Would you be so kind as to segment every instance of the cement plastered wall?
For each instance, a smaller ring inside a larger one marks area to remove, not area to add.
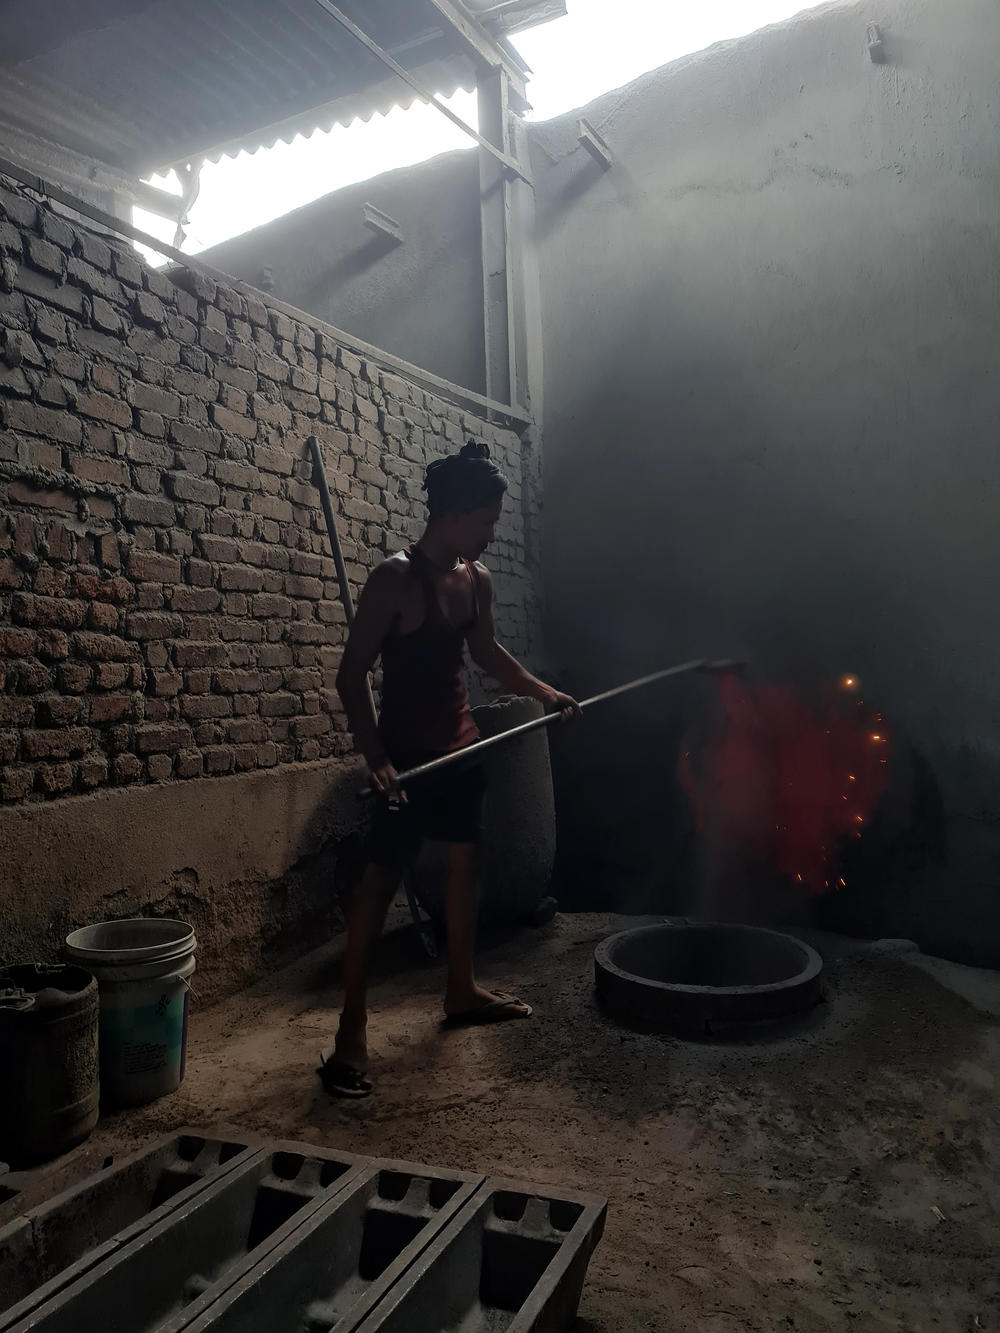
[[[340,926],[344,863],[358,819],[358,774],[335,760],[213,779],[210,784],[170,782],[0,809],[0,851],[4,880],[0,911],[0,959],[57,958],[67,932],[82,924],[135,915],[172,916],[193,923],[198,940],[196,991],[202,999],[226,992],[270,966],[324,941]]]
[[[402,169],[333,193],[206,252],[202,257],[218,268],[256,286],[270,284],[274,295],[375,345],[476,392],[485,392],[485,379],[478,162],[476,153],[459,151],[419,166]],[[401,226],[403,241],[399,244],[365,226],[363,208],[370,202]]]
[[[888,0],[833,6],[661,70],[586,109],[616,159],[606,173],[578,146],[575,116],[534,132],[545,328],[547,637],[582,688],[695,654],[746,655],[761,680],[806,680],[853,670],[894,725],[900,754],[911,744],[947,815],[940,863],[883,870],[835,909],[835,920],[894,934],[916,933],[927,946],[999,962],[1000,718],[997,701],[1000,636],[991,591],[1000,556],[998,423],[1000,308],[1000,103],[995,86],[1000,14],[991,0]],[[572,881],[597,898],[615,878],[597,852],[609,829],[629,851],[638,887],[669,890],[675,845],[661,811],[674,797],[672,778],[684,696],[659,693],[590,733],[602,743],[577,747],[560,809]],[[885,63],[870,61],[867,24],[882,25]]]
[[[333,799],[344,783],[359,781],[334,684],[346,620],[305,443],[310,432],[320,436],[355,596],[373,564],[420,533],[424,510],[421,481],[427,463],[473,436],[486,439],[512,483],[494,554],[499,632],[515,652],[530,659],[537,626],[538,458],[536,446],[358,355],[317,324],[191,272],[158,273],[142,265],[127,244],[72,223],[10,182],[0,182],[0,905],[0,957],[53,957],[68,927],[106,915],[175,911],[194,921],[208,959],[230,970],[205,979],[205,989],[249,976],[269,950],[316,942],[316,928],[333,920],[332,884],[339,846],[360,821],[357,801]]]

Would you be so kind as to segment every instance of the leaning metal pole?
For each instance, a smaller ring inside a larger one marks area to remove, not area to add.
[[[328,530],[329,537],[340,586],[341,598],[349,629],[354,620],[354,605],[331,497],[327,481],[320,443],[316,435],[311,435],[307,442],[313,457],[313,480],[319,492]],[[425,950],[429,957],[437,957],[437,945],[431,925],[423,919],[408,876],[404,872],[403,885],[413,923]],[[365,685],[368,704],[373,719],[377,724],[377,712],[370,680],[366,675]]]

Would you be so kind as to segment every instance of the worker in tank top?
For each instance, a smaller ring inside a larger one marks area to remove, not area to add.
[[[377,566],[363,591],[336,683],[357,748],[367,761],[371,784],[381,796],[368,843],[368,864],[352,905],[343,971],[344,1001],[334,1052],[318,1071],[328,1092],[356,1097],[369,1095],[366,998],[369,961],[406,863],[425,837],[447,843],[447,985],[444,1000],[446,1022],[455,1026],[530,1017],[531,1007],[515,996],[485,990],[475,979],[473,959],[477,871],[485,780],[482,768],[472,761],[415,783],[402,799],[396,780],[398,772],[465,747],[477,738],[464,677],[465,653],[508,692],[537,699],[549,709],[569,716],[579,710],[575,701],[532,676],[495,639],[491,575],[478,560],[494,538],[508,481],[490,460],[488,448],[470,441],[459,453],[432,463],[426,473],[429,520],[420,541]],[[368,707],[366,678],[380,657],[383,672],[382,705],[377,724]]]

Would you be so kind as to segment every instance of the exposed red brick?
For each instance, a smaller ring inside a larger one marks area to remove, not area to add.
[[[168,780],[172,774],[173,760],[168,754],[151,754],[147,760],[147,769],[150,780],[158,782]]]
[[[73,550],[73,535],[62,521],[54,520],[47,525],[45,540],[49,558],[55,560],[68,560],[72,558]]]
[[[51,669],[35,658],[18,659],[15,670],[16,689],[21,693],[36,693],[49,689],[52,683]]]
[[[21,800],[33,790],[35,783],[35,770],[26,768],[0,770],[0,797],[8,801]]]
[[[86,605],[81,601],[31,594],[15,593],[12,599],[12,615],[15,620],[23,624],[34,626],[48,626],[65,629],[76,629],[82,624],[86,611]]]
[[[85,756],[80,762],[78,772],[81,785],[86,788],[91,788],[99,786],[106,782],[108,777],[108,761],[104,755],[91,753]]]
[[[76,664],[67,663],[59,667],[58,680],[60,689],[65,693],[82,694],[90,688],[92,677],[92,668]]]
[[[193,720],[201,720],[229,716],[232,711],[232,705],[228,697],[221,695],[207,694],[203,695],[184,695],[181,700],[181,712],[184,717]]]
[[[94,669],[94,682],[97,688],[106,689],[117,689],[130,680],[132,667],[117,661],[103,661],[98,663]]]
[[[155,753],[172,753],[190,744],[192,739],[191,729],[185,725],[174,723],[163,723],[150,726],[141,726],[136,728],[136,747],[140,754]]]
[[[201,775],[203,770],[203,759],[200,750],[183,750],[176,757],[176,773],[179,778],[189,778]]]
[[[98,600],[121,605],[132,601],[135,596],[135,590],[132,585],[126,578],[119,576],[107,578],[97,575],[90,575],[77,572],[72,576],[72,588],[75,596],[89,600]]]
[[[62,450],[59,446],[39,441],[35,441],[32,446],[32,464],[37,468],[53,471],[61,471],[63,467],[63,457]]]
[[[257,760],[258,766],[266,768],[272,767],[276,765],[278,761],[278,755],[277,746],[272,742],[267,742],[257,746]]]
[[[73,766],[67,763],[48,765],[41,765],[37,770],[36,780],[39,790],[51,795],[57,794],[71,789],[73,785]]]
[[[191,585],[197,587],[211,587],[215,580],[215,571],[210,563],[192,558],[188,561],[187,574],[188,580]]]
[[[52,759],[63,759],[86,752],[91,746],[92,736],[89,727],[69,727],[49,730],[25,731],[22,735],[22,743],[25,755],[29,760]]]
[[[181,577],[181,563],[178,557],[133,548],[129,553],[126,566],[129,577],[141,581],[178,583]]]
[[[179,586],[172,589],[170,595],[170,605],[172,610],[178,612],[189,612],[208,613],[217,609],[221,601],[221,596],[215,588],[195,588]]]
[[[72,637],[75,654],[88,660],[107,662],[129,662],[138,656],[139,650],[136,644],[127,642],[116,636],[84,631],[79,631]]]
[[[91,377],[93,385],[97,388],[113,396],[119,396],[121,392],[121,376],[115,369],[95,363],[91,370]]]
[[[89,495],[86,501],[86,508],[90,517],[105,521],[111,521],[115,519],[117,511],[115,501],[96,495]]]
[[[69,573],[50,566],[40,566],[35,573],[33,581],[33,586],[35,593],[52,597],[59,597],[65,592],[69,582]]]
[[[75,513],[77,509],[77,498],[69,492],[61,489],[48,489],[37,487],[27,483],[18,481],[10,483],[8,490],[9,499],[14,503]]]
[[[112,722],[118,722],[127,718],[130,714],[132,706],[132,696],[127,694],[109,694],[94,697],[90,705],[90,722],[95,725]]]
[[[260,701],[260,711],[263,716],[282,717],[292,716],[301,712],[301,705],[298,695],[278,692],[273,694],[264,695]]]
[[[162,670],[150,670],[149,675],[149,688],[154,695],[160,697],[174,697],[180,692],[184,684],[184,679],[181,673]]]
[[[267,724],[261,719],[257,717],[234,718],[227,723],[225,728],[227,739],[236,744],[258,743],[264,740],[267,734]]]
[[[81,700],[73,697],[55,696],[38,700],[37,705],[37,720],[39,725],[45,727],[70,726],[79,719],[82,706]]]
[[[118,537],[114,532],[98,534],[95,538],[96,555],[99,563],[110,568],[119,568],[121,564]]]
[[[263,573],[258,569],[241,565],[222,566],[220,570],[220,586],[225,590],[260,592],[263,586],[264,578]]]
[[[143,772],[142,762],[134,755],[129,753],[121,753],[114,758],[114,773],[116,782],[123,785],[140,780]]]
[[[0,588],[15,589],[23,586],[24,574],[20,567],[8,558],[1,558],[0,563]]]
[[[235,764],[235,754],[232,747],[224,746],[207,746],[204,750],[204,756],[206,768],[209,773],[226,773],[232,771]]]
[[[94,418],[123,428],[132,426],[132,410],[129,404],[118,398],[101,392],[91,392],[78,395],[76,402],[76,410],[81,415]]]
[[[296,718],[291,724],[291,730],[296,739],[301,739],[323,735],[329,732],[332,726],[330,718],[324,714],[320,714],[307,717]]]
[[[174,504],[170,501],[147,496],[133,494],[126,497],[123,506],[123,516],[126,522],[155,526],[171,526],[175,521],[176,513]]]
[[[87,624],[89,628],[106,632],[115,632],[119,626],[119,609],[110,603],[94,601],[89,608],[87,618]]]
[[[55,629],[43,629],[38,632],[36,653],[43,659],[55,661],[61,661],[69,655],[69,643],[68,636],[62,631]]]
[[[31,725],[34,719],[34,704],[31,700],[0,695],[0,725],[7,726],[21,727]]]
[[[127,626],[130,637],[141,640],[150,639],[162,639],[174,637],[183,633],[184,627],[183,619],[179,615],[160,612],[134,612],[128,616]]]
[[[70,467],[73,473],[83,479],[96,484],[128,485],[129,480],[128,468],[124,463],[110,459],[97,459],[85,456],[72,455],[70,459]]]

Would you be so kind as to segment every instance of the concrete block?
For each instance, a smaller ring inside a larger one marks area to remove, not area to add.
[[[593,1195],[537,1188],[524,1183],[493,1178],[487,1182],[440,1233],[368,1318],[358,1325],[357,1333],[436,1333],[445,1328],[461,1328],[464,1333],[565,1333],[574,1322],[589,1259],[603,1232],[607,1202]]]
[[[429,1244],[476,1192],[483,1177],[400,1162],[378,1161],[353,1185],[317,1211],[184,1331],[190,1333],[271,1333],[277,1324],[314,1333],[349,1333],[373,1310]]]
[[[256,1152],[182,1202],[165,1217],[134,1236],[12,1328],[12,1333],[78,1333],[82,1330],[112,1328],[121,1333],[155,1329],[159,1333],[178,1333],[284,1240],[318,1208],[365,1174],[369,1160],[331,1151],[294,1148]]]
[[[257,1141],[246,1137],[227,1139],[186,1130],[160,1139],[35,1206],[0,1231],[0,1331],[22,1321],[102,1261],[158,1223],[208,1185],[255,1157]]]

